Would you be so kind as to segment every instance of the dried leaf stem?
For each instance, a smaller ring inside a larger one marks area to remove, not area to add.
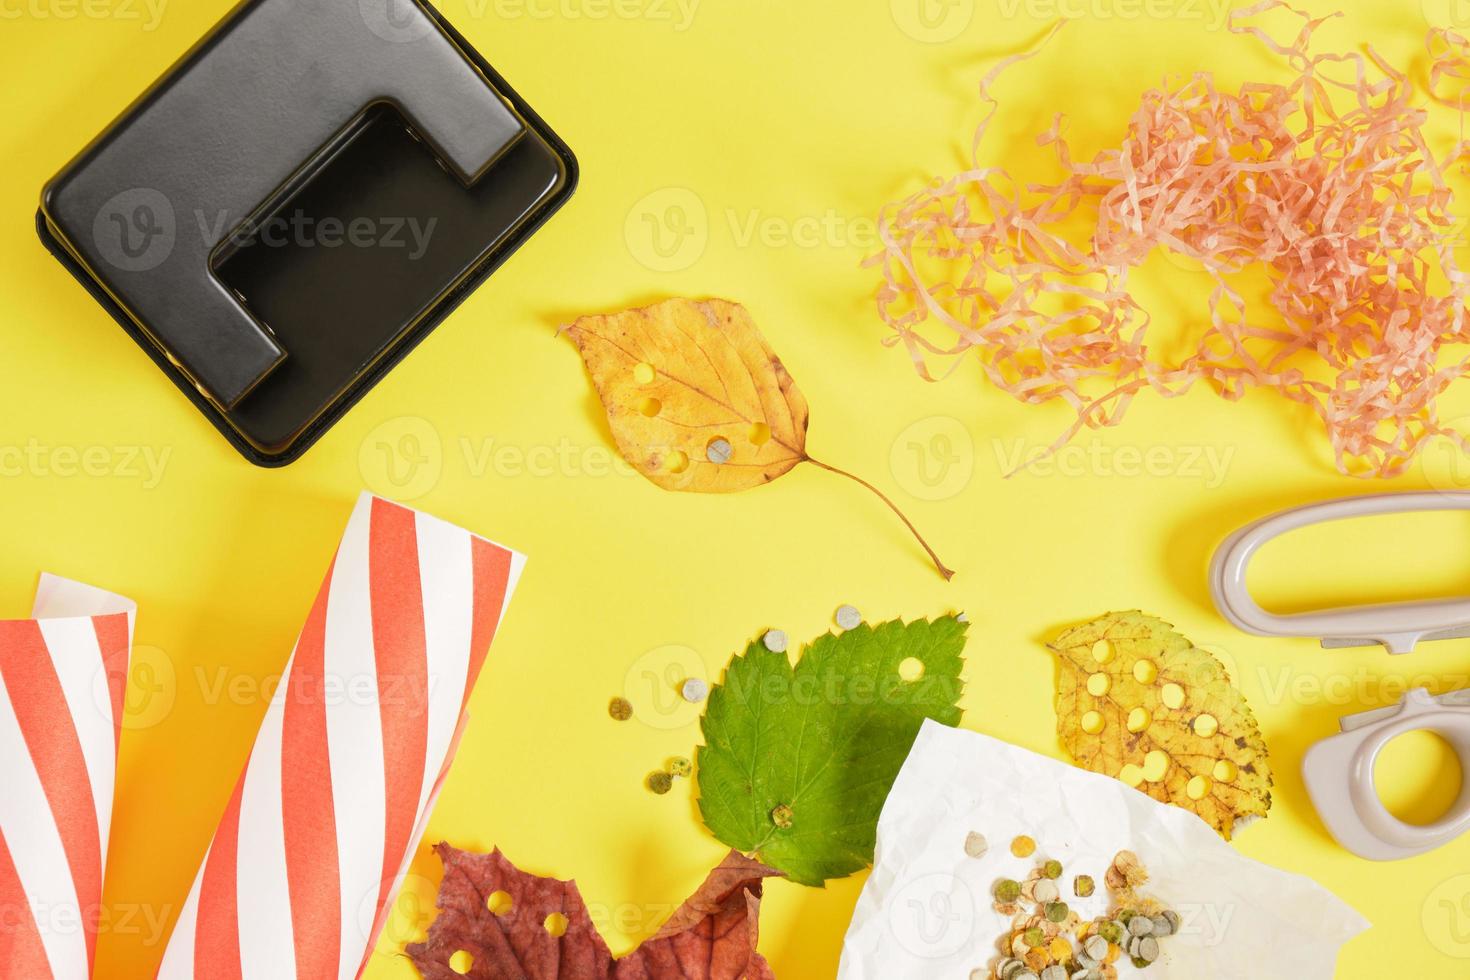
[[[939,557],[912,522],[890,498],[869,482],[854,474],[816,459],[806,454],[804,460],[819,468],[841,476],[853,481],[866,488],[882,500],[901,520],[928,554],[936,568],[946,581],[951,580],[955,573],[943,563]]]

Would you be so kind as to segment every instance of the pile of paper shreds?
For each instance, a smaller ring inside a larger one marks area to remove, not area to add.
[[[1202,379],[1231,401],[1253,387],[1272,389],[1317,413],[1328,432],[1338,468],[1361,476],[1400,473],[1430,437],[1464,438],[1436,414],[1436,399],[1467,370],[1465,313],[1470,286],[1454,260],[1454,195],[1445,180],[1464,143],[1434,153],[1426,132],[1431,119],[1408,76],[1374,53],[1314,54],[1311,37],[1323,21],[1275,0],[1232,12],[1230,31],[1255,38],[1278,56],[1290,80],[1224,89],[1206,72],[1145,92],[1120,141],[1085,161],[1074,159],[1060,117],[1037,141],[1053,149],[1062,176],[1054,182],[1017,182],[1005,169],[980,166],[979,147],[998,104],[990,91],[1001,71],[1036,52],[1006,59],[985,77],[980,94],[989,107],[970,167],[882,211],[878,311],[925,377],[933,377],[930,360],[974,352],[991,382],[1027,403],[1063,400],[1077,412],[1058,447],[1082,428],[1116,424],[1133,396],[1146,389],[1175,397]],[[1213,284],[1196,325],[1186,325],[1183,358],[1167,359],[1149,336],[1150,317],[1130,288],[1130,275],[1160,249],[1204,270]],[[1450,31],[1431,33],[1432,88],[1446,89],[1470,77],[1465,40]],[[1269,285],[1269,307],[1246,300],[1262,270]],[[1264,17],[1275,27],[1289,18],[1297,33],[1283,42],[1258,24]],[[1437,92],[1438,101],[1456,104],[1459,96]]]

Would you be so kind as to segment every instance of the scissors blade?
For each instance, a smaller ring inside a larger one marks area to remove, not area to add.
[[[1383,645],[1382,641],[1362,638],[1322,638],[1319,643],[1323,649],[1342,649],[1367,647]],[[1425,634],[1417,642],[1429,642],[1470,637],[1470,624],[1465,624]]]

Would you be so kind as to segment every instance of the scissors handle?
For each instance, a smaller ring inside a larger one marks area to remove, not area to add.
[[[1393,654],[1409,653],[1419,641],[1465,635],[1470,631],[1470,598],[1428,600],[1325,609],[1287,615],[1270,614],[1252,599],[1246,583],[1247,564],[1265,543],[1288,532],[1312,525],[1352,518],[1408,512],[1470,510],[1470,491],[1377,494],[1334,500],[1282,512],[1242,528],[1225,541],[1212,559],[1210,574],[1211,594],[1220,613],[1237,628],[1255,635],[1313,637],[1321,639],[1325,647],[1382,644]]]
[[[1358,856],[1377,861],[1399,860],[1426,853],[1453,841],[1470,830],[1470,791],[1463,792],[1448,812],[1433,824],[1423,826],[1406,823],[1390,813],[1382,802],[1375,780],[1378,757],[1387,744],[1406,732],[1428,730],[1443,737],[1459,756],[1462,766],[1470,764],[1470,711],[1464,691],[1433,698],[1425,689],[1410,690],[1400,705],[1342,720],[1344,731],[1309,748],[1302,767],[1306,788],[1327,829],[1340,844]]]

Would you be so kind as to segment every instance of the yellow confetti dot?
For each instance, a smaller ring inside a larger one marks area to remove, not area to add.
[[[641,386],[651,384],[656,378],[656,372],[653,366],[647,363],[638,363],[633,370],[635,383]]]
[[[1106,695],[1111,688],[1111,678],[1106,673],[1095,673],[1090,675],[1087,681],[1087,689],[1089,694],[1096,698],[1100,698]]]
[[[1239,776],[1239,770],[1237,765],[1233,761],[1221,759],[1214,767],[1213,775],[1216,782],[1227,783],[1232,783]]]
[[[1063,963],[1069,961],[1074,953],[1071,944],[1061,937],[1057,937],[1052,940],[1049,945],[1048,950],[1053,960],[1059,963]]]
[[[1212,787],[1211,781],[1206,777],[1202,776],[1194,776],[1187,785],[1186,791],[1189,798],[1196,801],[1201,800],[1207,796],[1210,792]]]
[[[1147,685],[1154,683],[1158,676],[1158,667],[1153,661],[1146,659],[1141,659],[1134,664],[1133,674],[1138,683]]]
[[[1011,850],[1014,856],[1020,858],[1025,858],[1030,856],[1035,853],[1037,846],[1036,842],[1032,837],[1022,835],[1017,837],[1012,841]]]
[[[1164,685],[1161,696],[1165,706],[1172,710],[1178,710],[1183,707],[1186,697],[1183,687],[1175,683],[1169,683]]]
[[[1093,659],[1100,665],[1104,665],[1108,663],[1113,659],[1115,651],[1112,642],[1106,639],[1103,639],[1096,642],[1092,647],[1091,651]]]
[[[1103,716],[1100,712],[1094,711],[1089,711],[1082,716],[1081,723],[1081,727],[1085,734],[1096,735],[1102,732],[1105,725],[1105,721]]]
[[[1143,769],[1143,778],[1150,782],[1157,782],[1162,780],[1168,771],[1170,763],[1168,755],[1160,750],[1153,750],[1146,754]]]
[[[472,955],[468,951],[462,950],[458,950],[449,958],[449,966],[452,971],[459,975],[467,975],[473,966],[474,962]]]
[[[1196,718],[1193,724],[1193,729],[1198,736],[1205,738],[1212,738],[1219,731],[1219,721],[1211,714],[1202,714]]]
[[[1136,788],[1144,781],[1144,773],[1142,768],[1133,764],[1128,764],[1123,767],[1119,774],[1119,779],[1127,785]]]
[[[1130,711],[1127,720],[1127,727],[1128,731],[1135,734],[1146,730],[1152,722],[1151,713],[1146,709],[1139,706]]]

